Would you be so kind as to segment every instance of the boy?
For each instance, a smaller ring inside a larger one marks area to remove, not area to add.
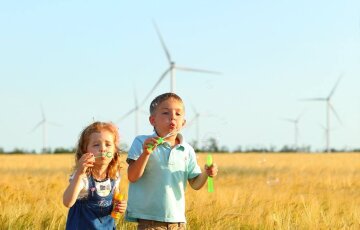
[[[165,93],[155,98],[150,105],[150,115],[149,120],[154,129],[154,134],[149,136],[142,135],[135,138],[129,151],[127,161],[129,165],[128,170],[128,178],[130,182],[128,196],[128,205],[125,217],[127,221],[138,221],[138,229],[185,229],[185,189],[188,180],[191,187],[196,190],[200,189],[206,182],[208,176],[216,176],[218,170],[215,164],[209,167],[205,166],[204,173],[197,164],[195,152],[191,146],[185,142],[182,136],[179,132],[186,122],[184,118],[184,105],[181,98],[177,95],[173,93]]]

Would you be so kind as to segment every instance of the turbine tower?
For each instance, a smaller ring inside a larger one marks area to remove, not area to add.
[[[341,75],[327,97],[319,98],[314,98],[304,99],[307,101],[324,101],[326,104],[326,152],[329,153],[330,153],[330,113],[332,112],[336,117],[341,124],[341,120],[331,103],[331,99],[334,94],[337,87],[342,77]]]
[[[138,103],[138,101],[135,89],[134,90],[134,99],[135,107],[130,110],[121,117],[118,119],[116,123],[118,123],[125,119],[126,118],[133,113],[135,114],[135,135],[138,135],[139,133],[139,113],[141,108],[140,107]]]
[[[294,146],[297,153],[298,149],[298,145],[299,131],[298,124],[300,120],[301,116],[302,118],[303,113],[301,113],[301,115],[300,113],[296,119],[291,119],[287,118],[281,119],[288,122],[293,123],[294,127]]]
[[[43,147],[42,151],[44,154],[46,150],[47,152],[47,125],[50,124],[55,126],[59,126],[58,124],[51,122],[48,121],[45,115],[42,105],[41,104],[41,108],[42,120],[29,132],[31,133],[35,131],[38,127],[42,126],[42,137]]]
[[[214,74],[221,74],[220,72],[212,71],[208,70],[198,69],[181,66],[176,65],[175,61],[171,58],[170,53],[167,48],[160,32],[155,22],[153,22],[155,28],[160,41],[163,49],[166,55],[166,57],[169,63],[169,66],[160,77],[156,83],[150,91],[146,96],[144,100],[141,104],[142,106],[145,102],[157,87],[167,75],[169,72],[170,74],[170,90],[171,92],[175,92],[176,81],[175,78],[176,74],[176,70],[182,71],[195,72],[205,73]]]
[[[205,116],[208,117],[213,117],[213,115],[200,113],[196,110],[194,106],[192,106],[192,109],[195,115],[193,117],[186,125],[187,128],[191,127],[195,122],[196,128],[196,139],[199,149],[200,147],[200,118]]]
[[[192,125],[192,124],[196,123],[196,140],[198,145],[200,145],[200,126],[199,128],[200,124],[199,125],[200,121],[200,113],[196,111],[196,110],[193,105],[192,108],[195,114],[195,116],[191,119],[187,125],[187,127],[191,127]]]

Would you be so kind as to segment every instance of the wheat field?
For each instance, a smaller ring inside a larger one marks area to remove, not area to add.
[[[360,154],[341,153],[337,154],[213,154],[213,158],[219,167],[219,175],[214,179],[215,193],[208,193],[206,187],[198,191],[187,188],[186,197],[188,229],[360,229]],[[0,229],[64,229],[68,209],[62,205],[62,194],[68,183],[68,178],[74,164],[74,155],[59,154],[61,155],[0,155],[0,186],[1,190],[0,203]],[[121,218],[116,228],[121,229],[136,229],[136,224],[126,223]],[[121,186],[125,191],[128,184],[126,177],[126,164],[123,163],[123,178]],[[198,154],[198,161],[201,166],[205,163],[206,154]],[[122,155],[123,162],[127,155]]]

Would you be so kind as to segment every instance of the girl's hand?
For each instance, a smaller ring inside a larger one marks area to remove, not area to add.
[[[206,173],[209,177],[214,177],[216,176],[218,172],[218,168],[216,164],[214,163],[210,166],[205,165],[205,169]]]
[[[147,154],[145,155],[150,155],[156,148],[158,144],[157,142],[157,138],[149,138],[145,140],[143,146],[143,153]]]
[[[127,201],[125,200],[121,200],[123,201],[116,201],[115,210],[116,212],[123,213],[126,211],[127,205]]]
[[[80,159],[79,158],[78,165],[78,169],[77,171],[82,174],[85,174],[88,167],[93,167],[95,160],[93,153],[84,153]]]

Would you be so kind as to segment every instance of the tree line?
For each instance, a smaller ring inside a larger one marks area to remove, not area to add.
[[[262,146],[246,146],[244,147],[240,145],[232,151],[226,146],[220,146],[218,142],[215,138],[210,138],[204,141],[202,146],[195,140],[190,143],[194,148],[196,152],[224,153],[271,153],[275,152],[280,153],[310,152],[325,152],[325,149],[312,150],[311,146],[302,146],[298,147],[286,145],[280,148],[273,146],[266,147]],[[66,148],[62,147],[58,147],[53,149],[50,148],[42,149],[40,153],[58,154],[69,153],[75,153],[76,149],[75,147]],[[0,147],[0,154],[34,154],[39,153],[34,150],[28,150],[19,148],[15,148],[10,151],[4,151],[4,149]],[[339,149],[331,148],[330,151],[334,153],[339,152],[360,152],[360,148],[345,148]],[[120,144],[120,149],[124,152],[128,151],[128,146],[125,144]]]

